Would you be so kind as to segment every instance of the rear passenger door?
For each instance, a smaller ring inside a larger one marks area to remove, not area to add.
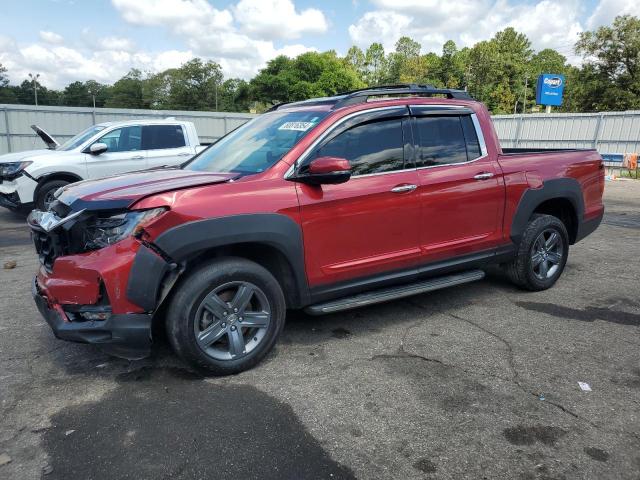
[[[147,163],[149,168],[157,167],[165,165],[178,165],[184,162],[193,155],[193,149],[187,145],[184,129],[181,125],[148,125],[143,127],[142,132],[142,144],[147,156]]]
[[[376,118],[377,113],[368,113],[350,120],[351,124],[335,127],[339,134],[330,135],[302,159],[299,169],[303,173],[309,162],[318,157],[329,156],[349,159],[352,169],[352,178],[344,184],[315,186],[297,183],[304,240],[306,269],[312,292],[321,293],[329,285],[365,277],[375,278],[383,272],[407,269],[419,261],[420,251],[418,245],[420,209],[416,191],[418,183],[417,172],[411,163],[412,141],[407,107],[403,107],[381,113],[384,118]]]
[[[488,154],[479,124],[472,111],[464,109],[446,110],[423,106],[411,108],[416,145],[416,162],[420,185],[418,191],[422,209],[422,216],[420,224],[420,244],[424,263],[475,253],[491,249],[499,245],[502,239],[501,222],[504,206],[504,189],[501,171],[496,159]]]

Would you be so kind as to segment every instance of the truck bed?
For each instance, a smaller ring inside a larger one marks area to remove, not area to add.
[[[506,148],[502,148],[503,155],[511,155],[528,154],[543,153],[566,152],[586,152],[596,150],[594,149],[588,149],[566,148]]]

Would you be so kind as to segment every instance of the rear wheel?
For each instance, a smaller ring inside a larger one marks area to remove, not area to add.
[[[276,279],[263,267],[253,262],[239,258],[228,258],[210,262],[183,280],[167,311],[167,330],[169,339],[176,353],[192,365],[217,375],[233,374],[246,370],[256,365],[273,347],[284,325],[286,310],[284,295]]]
[[[525,231],[519,246],[516,258],[505,266],[506,272],[512,282],[524,289],[535,291],[543,290],[552,287],[563,272],[568,256],[569,243],[566,228],[562,221],[553,216],[536,214],[532,218]]]
[[[57,190],[62,187],[69,184],[69,182],[62,180],[53,180],[45,182],[40,186],[39,185],[35,201],[35,207],[42,211],[47,211],[51,204],[55,200],[54,195]]]

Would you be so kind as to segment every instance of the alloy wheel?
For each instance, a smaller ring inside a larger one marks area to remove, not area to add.
[[[194,323],[194,332],[197,344],[206,354],[217,360],[236,360],[250,354],[261,342],[265,338],[271,319],[271,309],[266,296],[260,288],[250,282],[240,281],[226,283],[217,287],[208,293],[201,302],[197,310]]]
[[[541,280],[546,280],[554,276],[559,269],[563,256],[563,244],[560,233],[554,229],[549,228],[542,231],[538,236],[534,242],[531,251],[531,267],[535,276]]]

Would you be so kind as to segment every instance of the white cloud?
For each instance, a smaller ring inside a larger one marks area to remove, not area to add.
[[[53,44],[59,44],[63,43],[64,39],[62,36],[54,32],[48,31],[40,31],[39,36],[42,41],[46,43]]]
[[[85,81],[91,79],[104,83],[112,83],[123,76],[133,67],[146,71],[159,71],[178,66],[194,56],[193,52],[173,50],[157,53],[132,52],[119,49],[106,49],[98,46],[96,50],[82,50],[60,45],[52,45],[37,43],[21,47],[9,39],[0,38],[0,63],[6,66],[12,83],[20,83],[31,73],[40,73],[40,83],[50,88],[61,88],[74,81]]]
[[[127,38],[111,36],[98,39],[96,43],[97,49],[108,51],[114,50],[119,51],[133,52],[136,48],[135,43],[131,40]]]
[[[381,10],[365,13],[358,21],[355,25],[350,25],[348,29],[351,39],[355,44],[364,48],[375,42],[382,43],[386,50],[392,49],[399,37],[406,34],[407,30],[413,23],[413,19],[409,16],[391,11]]]
[[[185,47],[161,51],[141,51],[130,38],[119,36],[96,37],[88,27],[82,30],[80,38],[72,44],[53,32],[40,32],[40,41],[18,46],[11,38],[0,36],[0,63],[7,67],[12,83],[22,82],[29,72],[41,73],[40,81],[48,87],[61,88],[73,81],[94,79],[106,83],[112,83],[134,68],[154,72],[177,67],[196,56],[220,62],[226,76],[252,77],[269,60],[281,54],[292,56],[314,49],[299,43],[276,46],[272,40],[276,38],[294,38],[304,33],[326,31],[327,23],[323,13],[316,9],[296,10],[291,0],[271,0],[265,5],[247,0],[242,0],[237,5],[224,9],[215,8],[206,0],[111,0],[115,9],[126,22],[137,27],[161,27]],[[288,27],[289,33],[282,33]]]
[[[242,0],[230,9],[217,10],[207,0],[112,0],[113,5],[119,12],[124,20],[134,25],[149,26],[161,26],[185,42],[189,49],[196,55],[215,60],[221,64],[225,73],[230,76],[251,77],[268,61],[283,52],[295,51],[300,52],[314,49],[299,45],[286,45],[278,49],[273,42],[274,38],[294,38],[305,32],[317,32],[326,30],[327,26],[324,16],[318,9],[308,9],[298,13],[290,0],[269,0],[262,3],[252,0]]]
[[[263,39],[298,38],[305,33],[324,33],[328,27],[327,21],[323,13],[319,9],[310,8],[297,13],[292,0],[241,0],[234,8],[235,18],[241,26],[242,30],[251,35],[256,35]]]
[[[615,16],[628,14],[638,16],[640,16],[640,3],[636,0],[600,0],[592,15],[587,19],[587,29],[594,29],[603,25],[611,24]]]
[[[541,0],[535,2],[517,3],[513,0],[463,0],[444,2],[438,0],[372,0],[379,9],[367,12],[349,27],[350,37],[355,44],[365,48],[373,41],[382,41],[386,49],[392,49],[397,39],[406,34],[423,44],[423,51],[440,51],[444,42],[450,39],[455,41],[459,47],[471,46],[477,42],[489,38],[499,31],[510,26],[527,35],[536,49],[555,48],[572,60],[572,48],[580,33],[584,28],[580,21],[584,8],[580,0],[567,0],[563,1]],[[615,2],[631,5],[632,0],[601,0],[601,4]]]

